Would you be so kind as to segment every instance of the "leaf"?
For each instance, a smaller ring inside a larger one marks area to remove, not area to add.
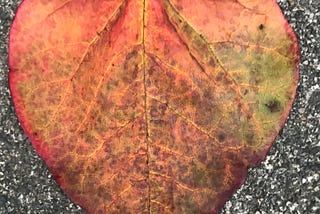
[[[10,71],[9,80],[14,105],[22,126],[36,150],[50,168],[61,188],[77,203],[90,213],[217,213],[231,195],[245,180],[248,168],[257,165],[265,156],[287,118],[294,98],[298,80],[298,45],[293,31],[284,18],[275,0],[205,0],[195,3],[185,0],[88,1],[80,0],[24,0],[18,10],[10,31],[9,58]]]

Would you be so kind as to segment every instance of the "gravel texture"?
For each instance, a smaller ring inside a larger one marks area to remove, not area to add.
[[[223,214],[237,214],[246,213],[250,214],[279,213],[301,213],[312,214],[320,213],[320,187],[319,183],[320,161],[320,72],[320,0],[279,0],[280,5],[289,21],[296,32],[300,43],[301,53],[301,67],[300,81],[297,93],[297,97],[290,115],[285,126],[276,141],[265,161],[255,168],[249,170],[248,179],[245,184],[233,196],[227,203],[222,211]],[[81,208],[71,202],[58,186],[42,160],[37,155],[20,126],[14,112],[7,83],[8,71],[7,58],[8,32],[16,9],[21,0],[0,0],[0,213],[84,213]]]

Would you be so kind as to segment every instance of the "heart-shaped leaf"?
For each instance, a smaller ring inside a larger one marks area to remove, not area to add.
[[[78,0],[24,0],[18,10],[10,32],[9,57],[10,72],[9,80],[13,101],[22,126],[38,153],[46,162],[62,189],[77,203],[90,213],[216,213],[236,189],[244,182],[248,167],[254,166],[263,159],[284,123],[294,99],[298,78],[298,48],[295,35],[283,16],[275,0],[203,0],[199,1],[179,0],[96,0],[92,1]]]

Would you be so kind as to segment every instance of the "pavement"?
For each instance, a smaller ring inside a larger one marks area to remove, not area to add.
[[[288,119],[284,127],[265,160],[257,167],[249,170],[247,181],[232,197],[226,204],[221,213],[226,214],[303,214],[313,214],[320,213],[320,187],[319,183],[320,161],[320,32],[320,0],[278,0],[285,15],[298,36],[301,51],[300,78],[296,99]],[[20,0],[0,0],[0,214],[13,213],[39,213],[54,214],[59,213],[80,214],[85,212],[70,200],[57,185],[42,159],[37,155],[20,126],[14,111],[8,87],[8,67],[7,63],[8,57],[8,31]]]

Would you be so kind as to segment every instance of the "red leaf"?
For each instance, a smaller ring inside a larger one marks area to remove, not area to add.
[[[63,190],[77,203],[90,213],[216,213],[236,189],[244,182],[248,167],[254,166],[263,159],[284,123],[293,102],[298,79],[298,47],[295,35],[283,16],[275,0],[206,0],[194,2],[186,0],[140,0],[114,1],[55,0],[49,1],[25,0],[19,8],[10,32],[9,57],[10,72],[9,77],[10,88],[16,111],[22,126],[38,153],[46,162]]]

